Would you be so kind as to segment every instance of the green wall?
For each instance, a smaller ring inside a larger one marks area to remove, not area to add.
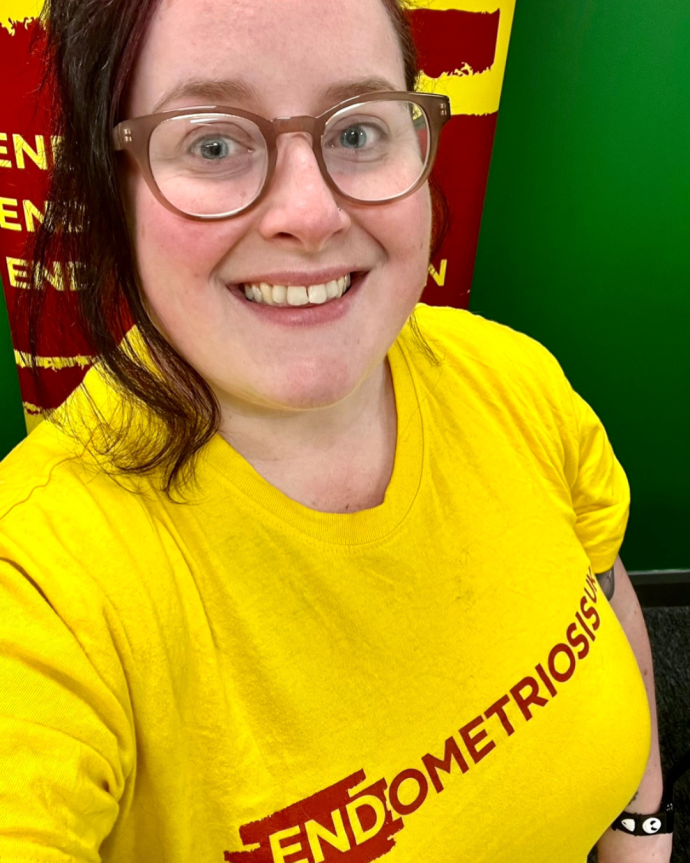
[[[631,517],[621,556],[629,570],[690,568],[690,122],[690,3],[686,0],[517,0],[516,10],[469,309],[533,336],[556,355],[573,385],[601,417],[617,455],[626,470],[632,489]]]
[[[0,460],[26,435],[26,430],[13,350],[11,343],[9,326],[2,285],[0,280]]]

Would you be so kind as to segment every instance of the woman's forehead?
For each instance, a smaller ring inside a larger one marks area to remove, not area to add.
[[[378,80],[392,84],[391,89],[405,89],[405,80],[402,54],[395,29],[382,0],[205,0],[163,0],[156,12],[134,71],[131,94],[132,109],[137,115],[180,105],[187,100],[198,105],[207,81],[209,98],[215,85],[218,95],[223,95],[224,82],[227,99],[212,102],[251,105],[260,111],[264,100],[266,110],[284,98],[284,112],[305,111],[304,100],[322,100],[324,109],[339,99],[329,98],[339,88],[360,80]],[[289,106],[290,99],[296,100],[294,109]]]

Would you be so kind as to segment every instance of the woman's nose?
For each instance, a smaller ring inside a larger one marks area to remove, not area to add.
[[[260,231],[267,238],[280,234],[295,236],[308,246],[317,249],[334,233],[343,227],[343,214],[339,210],[335,196],[322,175],[313,149],[311,136],[305,132],[279,134],[277,141],[277,160],[275,172],[268,192],[262,204]]]

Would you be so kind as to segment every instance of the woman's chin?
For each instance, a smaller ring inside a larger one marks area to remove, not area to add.
[[[327,370],[321,369],[318,374],[295,373],[287,379],[278,373],[267,380],[265,388],[257,389],[253,392],[239,393],[234,389],[226,389],[220,381],[213,387],[222,405],[238,410],[245,414],[278,414],[326,409],[335,405],[347,398],[356,389],[359,382],[350,380],[352,369],[348,370],[347,381]]]

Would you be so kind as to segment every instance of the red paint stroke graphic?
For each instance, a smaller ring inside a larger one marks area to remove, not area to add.
[[[385,796],[386,781],[382,779],[352,796],[351,790],[366,781],[365,770],[360,770],[335,784],[264,819],[247,824],[240,828],[240,838],[245,846],[259,844],[259,849],[224,853],[225,863],[293,863],[304,860],[310,863],[331,863],[346,856],[347,863],[370,863],[389,852],[395,845],[394,835],[404,827],[402,819],[393,817]]]
[[[495,57],[500,17],[500,9],[492,13],[481,13],[458,10],[448,10],[414,9],[410,14],[420,67],[428,77],[437,78],[444,74],[477,74],[485,71],[493,65]]]

